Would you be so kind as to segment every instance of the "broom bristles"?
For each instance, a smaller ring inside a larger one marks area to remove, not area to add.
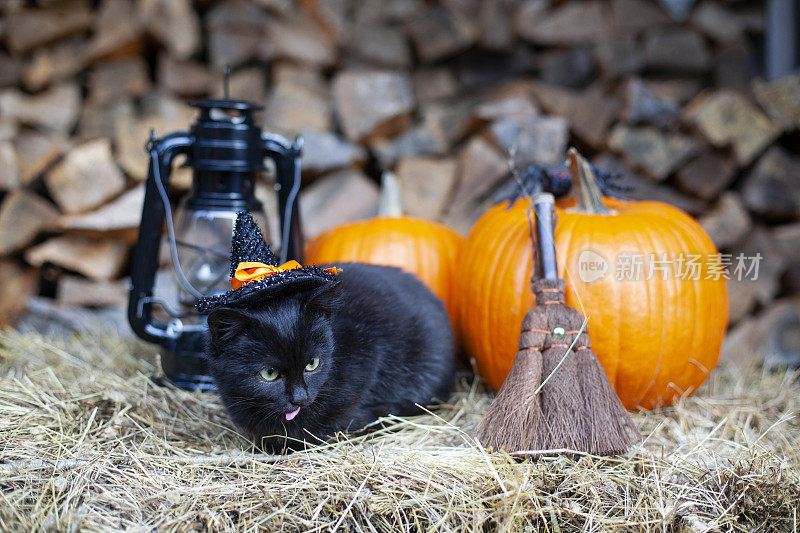
[[[544,377],[552,376],[542,389],[542,409],[545,419],[545,430],[547,438],[544,449],[567,449],[579,451],[585,451],[588,443],[587,432],[584,421],[584,405],[581,388],[577,377],[578,367],[574,351],[564,357],[567,349],[562,347],[553,347],[543,352],[543,373]]]
[[[485,446],[498,450],[502,449],[510,452],[539,449],[542,443],[539,433],[544,424],[539,395],[536,390],[541,382],[542,374],[542,356],[537,348],[522,348],[517,354],[512,369],[477,429],[476,436]]]
[[[543,372],[541,351],[547,332],[547,318],[541,308],[532,308],[523,319],[518,344],[518,351],[509,374],[476,431],[476,436],[486,446],[511,452],[525,450],[539,449],[547,442],[543,437],[544,419],[541,408],[541,396],[539,392]]]
[[[545,340],[546,345],[543,351],[543,374],[545,381],[542,391],[542,408],[545,418],[547,437],[546,448],[555,449],[570,449],[578,451],[585,451],[588,443],[584,407],[583,395],[578,378],[578,365],[575,353],[569,350],[568,337],[560,338],[550,333]],[[564,305],[564,293],[565,283],[563,279],[553,280],[540,279],[535,281],[532,287],[536,295],[537,307],[546,310],[547,324],[545,329],[550,332],[557,327],[562,327],[565,331],[576,330],[581,326],[581,322],[575,323],[574,310]]]
[[[589,444],[589,452],[596,455],[609,455],[621,453],[642,438],[627,411],[623,406],[611,385],[603,368],[593,351],[587,347],[578,352],[578,365],[579,373],[578,378],[582,388],[586,413]]]
[[[476,436],[485,446],[512,452],[526,450],[571,450],[598,455],[609,455],[624,452],[640,435],[610,384],[600,362],[590,347],[583,317],[574,309],[564,304],[564,279],[553,280],[538,280],[532,283],[538,305],[524,317],[515,361],[503,385],[476,431]],[[571,342],[569,335],[577,335]]]

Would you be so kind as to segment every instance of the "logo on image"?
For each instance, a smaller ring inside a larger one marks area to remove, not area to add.
[[[585,283],[591,283],[605,277],[609,269],[608,261],[601,255],[596,252],[587,249],[582,251],[578,257],[578,276],[581,281]]]

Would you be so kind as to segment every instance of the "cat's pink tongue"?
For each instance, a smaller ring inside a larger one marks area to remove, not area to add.
[[[290,421],[299,413],[300,409],[299,406],[298,408],[290,412],[285,413],[286,420]]]

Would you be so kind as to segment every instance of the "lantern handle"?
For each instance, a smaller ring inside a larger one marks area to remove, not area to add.
[[[189,148],[195,140],[188,132],[176,132],[159,138],[152,134],[145,148],[152,154],[150,161],[139,233],[131,265],[131,280],[128,313],[128,319],[133,330],[140,337],[151,342],[159,342],[165,339],[173,339],[180,335],[174,328],[153,319],[151,306],[156,273],[158,268],[158,261],[162,230],[165,222],[166,213],[160,191],[169,189],[173,162],[178,155],[188,155]]]
[[[202,298],[204,295],[194,287],[185,275],[181,266],[177,248],[177,240],[175,235],[173,217],[167,190],[161,178],[160,167],[156,150],[151,149],[150,153],[153,160],[154,183],[156,184],[165,213],[165,217],[167,228],[169,246],[173,267],[183,288],[194,297],[198,299]]]
[[[282,263],[292,259],[302,263],[303,257],[303,240],[300,227],[300,215],[298,205],[298,199],[301,182],[301,158],[303,143],[303,136],[298,136],[293,142],[281,135],[270,133],[262,133],[262,139],[264,146],[264,155],[274,161],[276,170],[276,187],[278,195],[278,204],[281,240],[280,259]]]

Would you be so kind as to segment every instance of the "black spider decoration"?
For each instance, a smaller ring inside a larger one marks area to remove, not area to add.
[[[495,198],[499,202],[508,201],[510,207],[520,196],[528,197],[538,192],[550,192],[557,198],[565,196],[571,191],[572,181],[564,164],[546,166],[539,164],[534,164],[525,168],[524,172],[520,173],[515,177],[513,172],[508,175],[516,178],[510,182],[511,190],[505,186]],[[620,193],[631,192],[634,188],[617,182],[622,177],[621,173],[608,172],[592,164],[591,166],[603,195],[626,200],[628,199]]]

